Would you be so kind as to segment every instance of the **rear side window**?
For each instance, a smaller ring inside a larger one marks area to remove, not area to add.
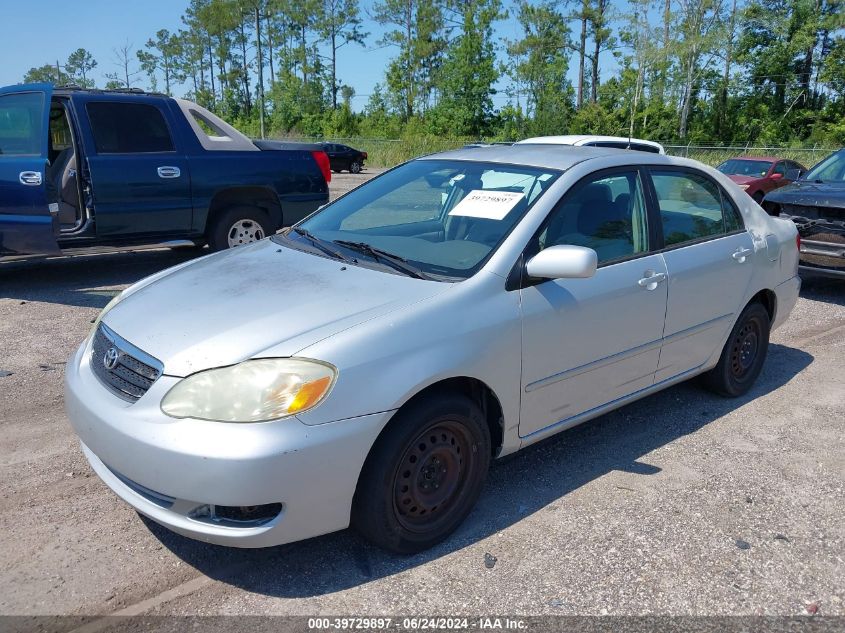
[[[149,153],[174,151],[174,146],[165,120],[159,108],[148,104],[113,102],[89,102],[86,107],[95,142],[97,152],[101,154],[124,153]]]
[[[36,92],[30,92],[0,96],[0,157],[12,155],[41,155],[43,140],[42,136],[44,101],[44,93]]]
[[[730,201],[724,196],[718,186],[706,177],[688,172],[662,171],[654,170],[651,174],[660,210],[665,246],[671,246],[722,235],[742,228],[740,217]]]

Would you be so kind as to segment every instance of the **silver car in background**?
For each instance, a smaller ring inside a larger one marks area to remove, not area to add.
[[[710,388],[728,397],[746,393],[763,367],[770,331],[784,322],[799,296],[797,232],[792,222],[770,217],[724,175],[691,160],[607,149],[524,144],[452,151],[408,162],[364,184],[285,232],[251,245],[190,261],[136,283],[110,302],[70,362],[66,374],[66,410],[92,468],[121,497],[140,512],[178,533],[209,542],[242,547],[272,546],[354,526],[374,543],[398,552],[415,552],[446,538],[471,512],[492,460],[698,374]]]

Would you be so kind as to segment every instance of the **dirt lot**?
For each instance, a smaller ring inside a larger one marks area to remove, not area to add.
[[[686,383],[588,423],[494,466],[480,504],[457,534],[430,552],[411,557],[389,555],[370,546],[349,531],[278,548],[255,551],[233,550],[192,542],[140,518],[91,473],[63,414],[62,379],[65,360],[88,332],[92,320],[113,294],[142,277],[196,255],[190,252],[152,251],[0,265],[0,614],[104,614],[113,613],[188,614],[541,614],[845,614],[845,433],[845,283],[820,279],[807,280],[791,320],[773,335],[769,358],[758,383],[747,397],[725,401]],[[334,175],[334,191],[364,180],[366,176]]]

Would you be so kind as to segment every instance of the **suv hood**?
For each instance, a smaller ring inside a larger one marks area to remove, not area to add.
[[[828,183],[819,183],[807,181],[798,181],[794,183],[767,194],[766,201],[782,204],[791,204],[804,206],[825,207],[845,207],[845,183],[832,182]]]
[[[263,350],[273,347],[274,356],[290,356],[318,341],[370,319],[444,292],[454,284],[423,280],[360,267],[281,246],[268,239],[255,244],[201,258],[164,275],[131,294],[108,312],[103,322],[127,341],[161,361],[166,375],[185,376],[201,370],[233,364],[261,354]]]

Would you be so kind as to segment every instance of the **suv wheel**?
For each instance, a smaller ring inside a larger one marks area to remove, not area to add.
[[[376,442],[367,459],[357,486],[352,511],[352,523],[357,530],[374,543],[391,551],[408,554],[426,549],[443,540],[462,523],[478,499],[488,470],[491,457],[490,433],[482,412],[472,400],[460,394],[439,393],[422,399],[399,411]]]
[[[363,166],[361,162],[356,160],[351,162],[349,169],[350,173],[357,174],[362,171]]]
[[[724,347],[717,365],[703,376],[705,384],[711,390],[724,396],[733,397],[745,394],[752,386],[761,370],[767,353],[770,329],[770,320],[766,307],[756,302],[747,306],[738,319]]]
[[[209,245],[212,251],[217,251],[240,246],[257,241],[276,232],[268,215],[261,208],[246,206],[231,207],[216,218],[209,229],[208,238]]]

